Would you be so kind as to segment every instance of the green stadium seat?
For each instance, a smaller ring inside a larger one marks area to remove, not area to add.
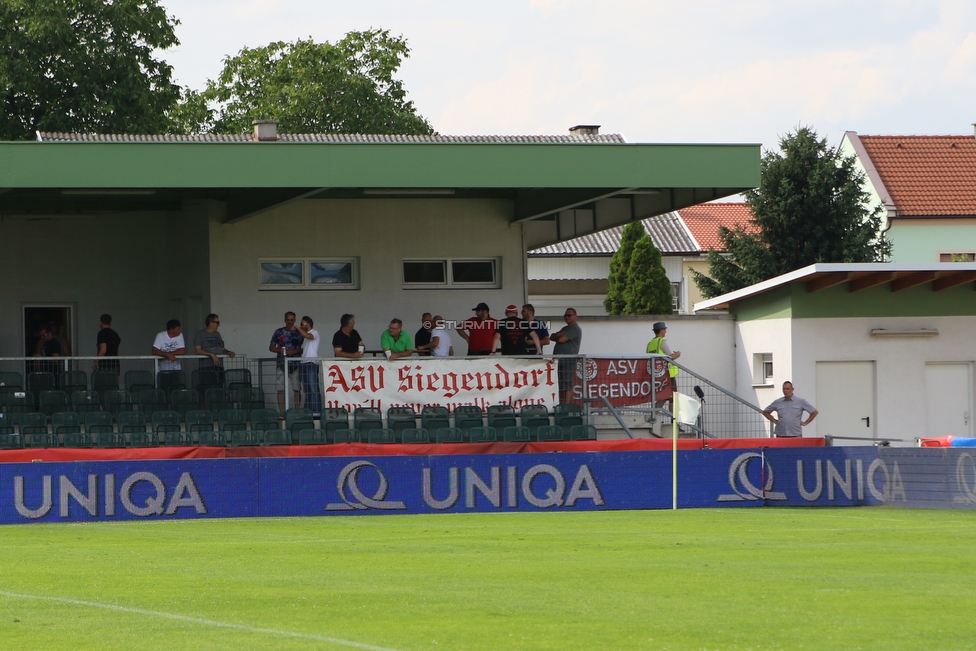
[[[277,430],[281,429],[278,418],[277,410],[271,409],[260,408],[249,411],[249,415],[250,429],[258,431]]]
[[[553,417],[554,424],[568,430],[575,425],[582,425],[583,423],[581,408],[577,405],[573,404],[562,404],[554,406]]]
[[[504,427],[503,434],[503,440],[509,442],[531,442],[532,438],[529,429],[525,427],[513,426]]]
[[[171,392],[170,396],[171,408],[184,417],[187,411],[200,409],[200,395],[195,389],[176,389]]]
[[[368,432],[372,429],[382,429],[383,425],[382,420],[382,413],[379,409],[370,407],[360,407],[355,409],[353,416],[354,422],[354,428],[367,436],[361,436],[361,440],[365,440],[368,436]]]
[[[405,444],[418,444],[429,443],[429,432],[424,428],[408,428],[401,431],[401,441]]]
[[[91,390],[96,391],[100,395],[108,390],[115,390],[119,389],[119,374],[113,371],[93,371],[91,374]]]
[[[179,412],[169,410],[155,411],[152,415],[152,428],[158,437],[161,433],[178,432],[181,430],[181,421]]]
[[[236,402],[233,393],[229,390],[217,387],[215,388],[209,388],[204,395],[206,408],[217,414],[224,410],[235,409]]]
[[[125,434],[120,432],[98,432],[96,440],[96,447],[101,448],[123,448],[127,447],[127,443]]]
[[[70,433],[77,433],[82,431],[81,423],[82,423],[80,415],[74,412],[57,412],[52,415],[52,432],[58,435]]]
[[[450,420],[449,413],[446,407],[440,406],[425,406],[421,412],[421,419],[422,427],[427,430],[436,432],[438,429],[450,427]]]
[[[114,432],[114,420],[112,414],[106,411],[104,412],[101,411],[97,412],[89,412],[84,415],[85,431],[94,437],[99,434],[108,432],[109,433]]]
[[[196,444],[191,433],[178,430],[164,430],[161,442],[163,446],[192,446]]]
[[[254,430],[232,430],[230,443],[232,447],[257,446],[261,446],[263,432]]]
[[[15,415],[0,412],[0,434],[11,434],[15,433],[16,423]]]
[[[98,393],[85,389],[80,389],[70,393],[70,399],[71,409],[77,413],[82,414],[94,411],[101,411],[102,408]]]
[[[397,434],[393,429],[387,428],[375,428],[368,431],[367,441],[372,444],[386,444],[397,443]]]
[[[293,443],[298,443],[298,434],[303,429],[315,429],[313,414],[311,410],[306,408],[291,408],[286,410],[285,417],[285,422],[286,428],[292,435]]]
[[[262,388],[258,387],[252,387],[248,388],[240,388],[231,391],[236,407],[244,410],[249,413],[257,409],[262,409],[266,408],[265,394]]]
[[[64,391],[70,396],[74,391],[84,391],[88,389],[88,375],[83,371],[65,371],[60,374],[60,389]]]
[[[199,432],[198,446],[216,446],[225,447],[228,445],[228,441],[226,433],[222,431],[203,431]]]
[[[191,384],[193,389],[198,391],[201,395],[205,395],[207,391],[218,388],[222,388],[221,377],[221,369],[211,367],[194,370],[191,374]]]
[[[24,447],[23,437],[13,433],[3,432],[5,433],[0,433],[0,450],[15,449],[20,449]]]
[[[496,430],[517,425],[516,413],[511,405],[490,405],[487,411],[487,422],[488,426],[496,428]]]
[[[107,391],[101,396],[101,400],[104,410],[116,415],[125,411],[133,411],[135,408],[131,393],[127,390],[111,390]]]
[[[267,429],[263,431],[263,438],[264,444],[268,446],[283,445],[291,445],[291,435],[288,431],[280,429]]]
[[[214,430],[214,417],[212,412],[208,409],[193,409],[186,411],[184,418],[184,424],[189,432],[194,433]]]
[[[168,370],[166,371],[161,371],[157,374],[156,383],[156,388],[163,391],[166,394],[167,398],[172,391],[186,388],[186,381],[185,376],[182,370]]]
[[[27,388],[36,399],[42,391],[57,390],[57,378],[55,374],[50,372],[32,372],[27,374]]]
[[[244,410],[236,409],[223,409],[218,414],[218,418],[219,430],[223,432],[242,430],[247,430],[247,414]]]
[[[565,440],[564,432],[561,426],[546,425],[538,428],[537,439],[540,441],[561,441]]]
[[[472,443],[481,442],[493,442],[497,441],[497,430],[493,427],[473,427],[469,432],[469,439]]]
[[[224,380],[226,388],[232,391],[248,388],[252,386],[250,369],[236,368],[226,370]]]
[[[436,443],[460,443],[464,442],[464,438],[463,431],[459,428],[442,427],[436,430]]]
[[[89,434],[80,432],[69,432],[64,435],[64,448],[92,448],[94,444],[92,438]]]
[[[320,415],[323,428],[330,433],[340,429],[349,429],[349,416],[348,411],[344,408],[327,408],[323,409]]]
[[[150,418],[157,411],[164,411],[169,410],[168,402],[165,391],[158,389],[144,389],[139,391],[137,399],[137,407]]]
[[[130,443],[133,448],[142,447],[155,447],[159,445],[159,441],[155,433],[143,430],[141,431],[136,430],[129,433]]]
[[[50,417],[55,413],[60,412],[70,411],[67,394],[59,390],[46,390],[41,392],[38,404],[38,411]]]
[[[22,391],[24,388],[23,378],[19,372],[9,371],[0,372],[0,395],[9,392]]]
[[[19,414],[18,420],[19,428],[19,432],[23,435],[39,433],[47,433],[48,429],[47,425],[48,421],[46,416],[42,413],[38,412],[24,412]]]
[[[347,428],[342,429],[337,429],[330,432],[329,436],[332,442],[337,444],[342,443],[356,443],[360,442],[360,435],[358,430]]]
[[[302,429],[299,433],[299,445],[322,445],[327,444],[328,440],[326,431],[322,429],[316,429]]]
[[[454,414],[455,418],[455,426],[461,429],[470,435],[470,429],[484,426],[484,413],[480,406],[472,405],[463,405],[455,408]]]
[[[17,414],[36,411],[36,407],[33,394],[29,391],[15,391],[1,394],[0,395],[2,400],[3,412],[11,414]]]
[[[145,413],[141,411],[122,411],[117,414],[116,418],[119,431],[123,433],[133,434],[146,431],[147,423],[147,417]]]
[[[152,372],[147,370],[131,370],[125,372],[124,379],[125,389],[133,396],[138,395],[138,392],[144,389],[155,389],[155,386]]]
[[[45,432],[24,434],[28,446],[32,448],[59,448],[59,439],[56,434]]]
[[[411,407],[405,406],[390,407],[387,411],[387,422],[390,429],[398,432],[410,428],[416,428],[416,413]]]

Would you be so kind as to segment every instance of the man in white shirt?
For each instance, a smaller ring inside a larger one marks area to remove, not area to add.
[[[152,355],[166,358],[159,362],[159,371],[181,370],[181,364],[177,357],[185,354],[185,341],[181,331],[181,324],[179,320],[173,319],[168,322],[165,330],[157,334],[152,347]]]
[[[416,350],[429,350],[432,357],[446,357],[454,355],[452,340],[445,327],[443,317],[439,315],[433,318],[434,328],[431,333],[431,339],[429,343],[422,346],[418,346]]]
[[[319,362],[313,359],[319,357],[320,334],[313,327],[313,320],[307,316],[303,316],[298,329],[304,340],[302,347],[302,357],[313,361],[301,362],[300,367],[300,375],[304,397],[303,402],[304,407],[312,410],[313,414],[321,412],[321,395],[319,387]]]

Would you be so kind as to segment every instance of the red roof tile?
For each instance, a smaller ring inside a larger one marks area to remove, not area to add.
[[[900,216],[931,216],[976,215],[976,139],[972,136],[858,136],[881,178]]]
[[[719,227],[724,226],[731,229],[738,225],[744,226],[748,232],[754,232],[756,227],[751,227],[751,211],[745,203],[708,203],[681,209],[678,212],[704,252],[713,249],[723,251],[723,246],[719,236]]]

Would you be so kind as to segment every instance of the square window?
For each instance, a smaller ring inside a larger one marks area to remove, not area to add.
[[[403,282],[406,284],[446,284],[446,261],[403,261]]]
[[[495,284],[495,266],[494,261],[489,260],[477,261],[458,261],[456,260],[451,263],[452,269],[452,281],[457,284],[462,283],[469,283],[485,285]]]

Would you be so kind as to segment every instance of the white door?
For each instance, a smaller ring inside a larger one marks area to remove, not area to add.
[[[873,361],[865,362],[816,362],[816,399],[814,403],[819,412],[816,422],[816,432],[819,437],[827,435],[874,439],[876,430],[875,415],[875,370]],[[802,392],[798,389],[797,394],[803,396]],[[848,440],[849,444],[858,442]],[[840,439],[839,444],[846,443]]]
[[[926,434],[931,437],[950,435],[967,437],[971,435],[971,371],[969,363],[928,363],[925,368],[926,414],[927,423]]]

